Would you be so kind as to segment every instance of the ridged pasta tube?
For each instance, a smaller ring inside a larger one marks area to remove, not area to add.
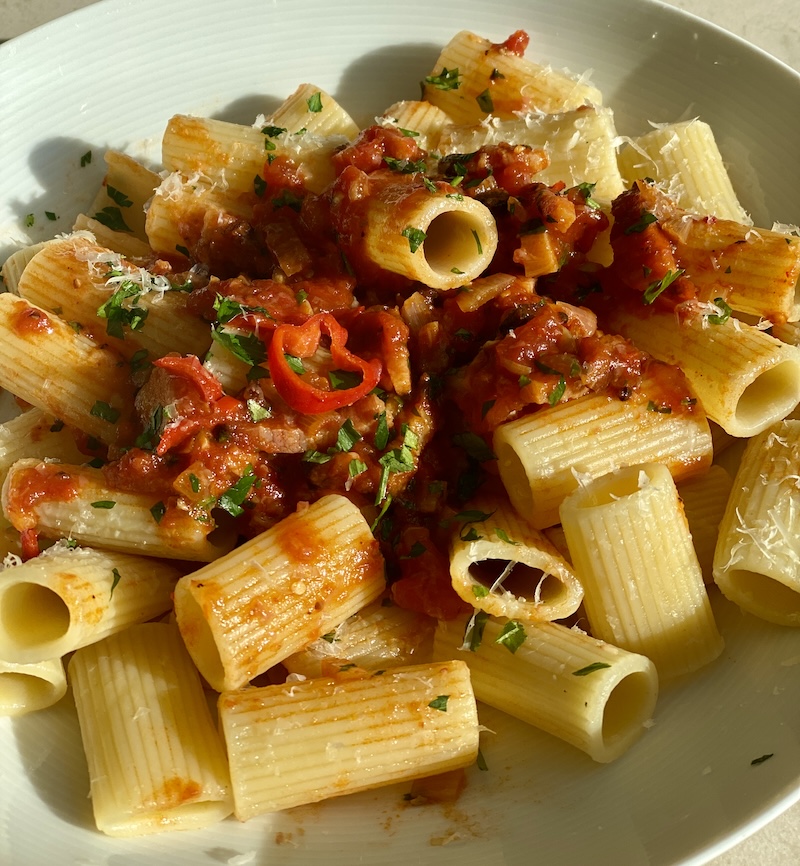
[[[584,608],[593,636],[646,656],[654,662],[661,677],[667,678],[689,673],[711,662],[721,653],[724,643],[717,629],[676,487],[667,467],[653,463],[623,468],[589,482],[565,499],[560,508],[561,521],[576,572],[584,588]]]
[[[378,545],[359,509],[343,496],[329,495],[291,515],[212,564],[182,578],[175,589],[175,611],[182,636],[200,672],[217,691],[237,689],[261,673],[335,627],[378,596],[385,589],[384,564]]]
[[[265,812],[271,812],[332,797],[461,768],[473,763],[477,756],[479,729],[476,706],[468,669],[461,660],[392,668],[372,674],[312,679],[302,682],[222,693],[219,700],[219,713],[228,751],[236,815],[241,821]]]
[[[197,829],[220,821],[231,813],[232,805],[224,747],[212,719],[199,676],[183,646],[176,628],[168,623],[145,623],[131,628],[75,652],[68,667],[89,771],[92,808],[98,829],[110,836],[127,837],[181,829]]]
[[[800,626],[800,420],[786,420],[752,438],[747,444],[720,527],[713,569],[714,579],[725,596],[745,610],[764,619],[783,625]]]
[[[587,753],[593,760],[604,763],[618,758],[641,736],[652,716],[658,692],[658,678],[653,663],[642,655],[631,653],[578,631],[552,622],[524,625],[524,637],[509,653],[509,646],[503,642],[504,624],[498,620],[462,617],[438,624],[434,642],[434,656],[440,659],[460,658],[468,664],[476,698],[569,743]],[[521,637],[519,625],[510,620]]]
[[[69,549],[63,546],[56,546],[18,566],[4,572],[0,581],[0,658],[17,663],[32,663],[59,657],[137,623],[146,621],[170,610],[172,591],[182,572],[172,565],[150,558],[82,548]]]

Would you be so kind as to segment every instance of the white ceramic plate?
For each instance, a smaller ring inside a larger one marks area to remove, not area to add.
[[[0,259],[19,245],[68,228],[72,214],[90,202],[102,174],[101,152],[109,145],[154,151],[167,118],[178,111],[247,122],[275,105],[302,81],[311,81],[331,92],[363,123],[397,98],[412,98],[443,43],[458,29],[469,28],[499,41],[521,26],[533,35],[529,56],[581,73],[589,68],[616,114],[621,133],[636,134],[659,122],[699,115],[713,125],[743,201],[758,225],[798,222],[800,113],[785,110],[800,100],[800,76],[752,47],[700,21],[649,0],[502,0],[488,5],[472,0],[346,0],[106,0],[0,47],[0,111],[3,147],[0,162]],[[55,709],[16,721],[0,720],[0,862],[9,866],[132,866],[136,864],[347,866],[354,864],[550,864],[608,866],[670,866],[705,863],[800,798],[800,633],[758,622],[721,601],[715,608],[728,647],[719,662],[685,683],[662,691],[654,726],[631,752],[611,766],[595,765],[581,753],[496,712],[483,710],[482,722],[497,732],[482,745],[489,771],[470,770],[468,790],[454,806],[405,807],[400,786],[240,823],[231,819],[211,830],[124,841],[107,839],[93,830],[86,769],[70,698]],[[91,148],[96,159],[82,170],[79,157]],[[771,752],[775,758],[753,767],[750,761]],[[28,213],[37,216],[32,230],[23,228]],[[44,210],[60,215],[55,223],[46,220]]]

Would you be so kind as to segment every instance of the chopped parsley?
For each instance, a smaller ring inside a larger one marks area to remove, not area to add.
[[[120,411],[103,401],[97,400],[90,410],[90,415],[94,416],[113,424],[120,418]]]
[[[113,579],[110,591],[110,597],[112,597],[115,589],[121,579],[120,571],[116,568],[113,568],[112,571]]]
[[[520,542],[515,541],[510,538],[505,530],[501,528],[496,527],[494,531],[496,536],[505,543],[512,545],[519,545]]]
[[[648,285],[643,295],[643,303],[647,305],[652,304],[658,296],[664,292],[668,287],[684,273],[681,268],[675,271],[668,270],[665,276],[660,280],[654,281]]]
[[[150,508],[150,512],[153,518],[158,525],[166,512],[166,507],[163,501],[159,501]]]
[[[496,460],[496,456],[483,438],[477,434],[469,431],[456,434],[452,437],[453,443],[465,451],[470,457],[479,462],[486,462]]]
[[[448,91],[458,89],[460,85],[460,74],[458,68],[450,69],[444,67],[438,75],[425,77],[424,83],[443,91]]]
[[[774,756],[774,753],[768,753],[754,759],[750,761],[751,766],[760,765]]]
[[[706,318],[709,323],[715,325],[721,325],[728,321],[732,314],[732,309],[723,298],[719,297],[714,299],[714,305],[720,310],[720,314],[712,314],[707,316]]]
[[[278,197],[272,199],[271,203],[274,209],[277,210],[283,207],[288,207],[299,214],[302,208],[303,199],[295,193],[287,189],[282,189]]]
[[[612,666],[607,663],[598,661],[590,664],[580,669],[573,671],[572,675],[581,677],[589,675],[602,669],[610,668]]]
[[[338,370],[330,370],[328,373],[328,379],[332,390],[349,390],[358,386],[362,380],[362,375],[356,371]]]
[[[272,410],[267,406],[265,406],[253,399],[248,399],[246,405],[250,416],[253,422],[255,423],[272,417]]]
[[[148,314],[148,310],[139,306],[136,302],[143,290],[142,286],[130,280],[123,280],[112,294],[96,311],[96,315],[107,320],[106,329],[107,334],[117,338],[124,339],[124,331],[126,327],[133,331],[139,330],[143,327]],[[132,305],[125,306],[125,302],[133,298]]]
[[[421,159],[417,161],[413,161],[404,159],[399,159],[388,156],[384,156],[384,162],[392,171],[403,174],[411,174],[424,172],[427,166],[425,160]],[[433,191],[437,190],[434,185]]]
[[[317,90],[307,101],[307,106],[309,111],[313,113],[317,113],[321,112],[323,107],[321,93]]]
[[[422,230],[409,225],[404,228],[401,233],[402,236],[408,239],[410,251],[412,254],[417,252],[424,242],[426,238],[426,233]]]
[[[241,515],[244,511],[242,505],[249,494],[256,481],[256,477],[252,466],[248,465],[243,476],[226,490],[218,499],[216,505],[234,517]]]
[[[576,185],[575,189],[583,196],[586,206],[595,209],[600,207],[599,203],[593,199],[593,193],[597,183],[584,182]]]
[[[104,510],[109,510],[115,508],[116,502],[112,500],[99,500],[91,503],[90,504],[92,508]]]
[[[267,187],[267,183],[265,179],[260,176],[261,175],[255,174],[253,181],[253,190],[256,196],[260,198],[264,197]]]
[[[636,222],[626,228],[623,233],[626,235],[643,232],[648,226],[657,221],[658,218],[652,213],[645,211]]]
[[[474,652],[480,647],[484,632],[486,623],[490,617],[485,611],[476,611],[466,625],[462,648]]]
[[[526,634],[522,623],[516,620],[510,620],[503,628],[500,634],[495,641],[495,643],[505,646],[513,655],[526,639]]]
[[[384,411],[377,416],[377,423],[373,442],[376,449],[382,451],[387,447],[390,435],[387,420],[386,412]]]
[[[92,160],[92,151],[90,150],[83,154],[80,158],[80,167],[85,167],[90,164],[91,164]]]
[[[254,334],[238,334],[222,330],[219,325],[212,325],[211,332],[212,338],[238,358],[253,367],[258,365],[266,359],[266,351],[263,342]]]
[[[429,703],[428,707],[439,711],[446,712],[449,698],[449,695],[440,695]]]
[[[494,104],[489,89],[487,88],[475,98],[480,109],[487,113],[492,113],[494,110]]]
[[[106,193],[108,196],[118,207],[123,208],[132,207],[133,202],[126,194],[107,184],[106,189]]]
[[[101,211],[97,212],[93,215],[94,219],[113,231],[126,232],[131,232],[132,230],[126,223],[119,207],[113,206],[106,206]]]

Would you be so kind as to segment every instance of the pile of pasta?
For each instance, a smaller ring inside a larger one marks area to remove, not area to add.
[[[636,139],[620,137],[596,87],[525,58],[528,36],[520,30],[499,44],[465,31],[454,36],[422,84],[422,99],[397,102],[361,130],[331,95],[308,83],[252,126],[181,115],[167,122],[160,172],[112,150],[98,199],[70,233],[21,250],[5,261],[0,306],[0,381],[23,411],[0,427],[4,568],[0,581],[0,712],[14,716],[54,704],[71,686],[85,748],[97,828],[115,836],[202,827],[233,814],[240,819],[377,786],[446,774],[454,790],[479,753],[479,702],[489,704],[568,742],[600,763],[622,755],[652,722],[659,685],[713,663],[724,649],[709,599],[718,592],[749,613],[786,627],[800,625],[797,506],[800,472],[800,371],[797,232],[754,227],[738,202],[710,128],[699,119],[662,125]],[[716,459],[738,440],[747,443],[736,478]]]

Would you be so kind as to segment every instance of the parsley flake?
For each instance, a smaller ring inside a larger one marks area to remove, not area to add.
[[[458,68],[450,69],[444,67],[438,75],[425,77],[424,84],[428,84],[437,89],[444,91],[454,90],[459,88],[460,84],[460,74]]]
[[[715,325],[721,325],[728,321],[732,314],[732,309],[723,298],[719,297],[714,299],[714,305],[720,310],[719,314],[708,315],[706,318],[709,323]]]
[[[589,675],[599,670],[609,668],[612,666],[607,663],[598,661],[590,664],[580,669],[573,671],[572,675],[581,677]]]
[[[429,703],[428,707],[439,711],[446,712],[449,698],[449,695],[440,695]]]
[[[494,104],[489,90],[488,88],[476,97],[476,100],[480,109],[486,113],[492,113],[494,110]]]
[[[643,212],[638,221],[632,224],[625,229],[623,233],[626,235],[644,232],[647,227],[659,219],[652,213],[646,211]]]
[[[657,280],[649,284],[643,295],[643,303],[647,305],[652,304],[658,296],[662,294],[668,287],[684,273],[681,268],[674,272],[669,269],[666,274],[661,280]]]
[[[522,623],[517,620],[511,620],[506,623],[498,637],[496,638],[495,643],[503,645],[513,654],[524,642],[526,638],[526,634]]]
[[[426,238],[426,233],[420,229],[410,226],[406,226],[401,233],[402,236],[408,239],[410,251],[412,254],[417,252],[424,242]]]
[[[90,415],[94,416],[113,424],[120,418],[120,411],[103,401],[97,400],[90,410]]]

